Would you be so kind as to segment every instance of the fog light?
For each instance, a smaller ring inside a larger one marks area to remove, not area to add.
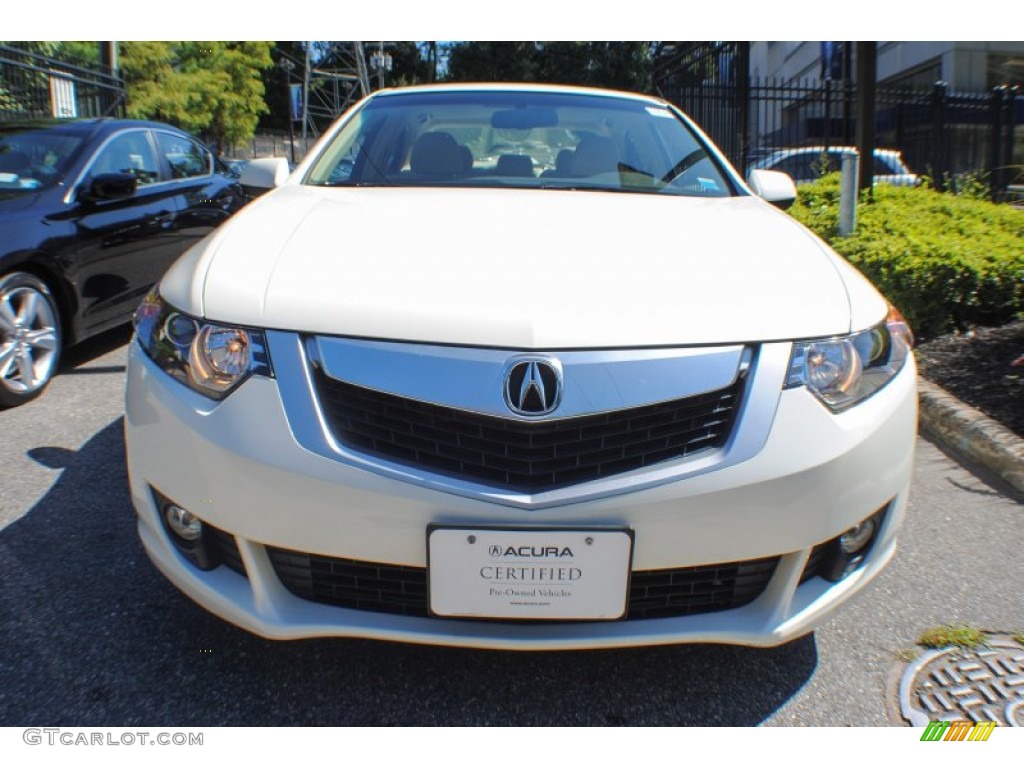
[[[172,532],[183,540],[190,542],[198,541],[202,534],[202,523],[199,518],[186,510],[174,504],[168,504],[164,510],[165,519]]]
[[[871,541],[874,534],[876,526],[873,516],[848,530],[840,536],[839,541],[841,551],[845,554],[852,555],[862,549]]]
[[[837,582],[849,575],[862,566],[876,541],[889,505],[887,504],[871,516],[834,538],[815,548],[816,558],[809,558],[807,568],[811,569],[810,575],[816,575],[828,581]],[[805,572],[804,580],[810,576]]]

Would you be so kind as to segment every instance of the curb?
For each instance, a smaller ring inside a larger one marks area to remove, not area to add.
[[[1024,497],[1024,440],[978,410],[967,405],[945,390],[919,376],[918,381],[920,425],[923,432],[938,442],[951,453],[983,467],[1011,486],[1016,491]]]

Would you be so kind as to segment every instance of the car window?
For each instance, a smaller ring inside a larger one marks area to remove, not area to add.
[[[468,92],[389,95],[374,98],[348,121],[316,161],[304,183],[327,186],[364,185],[411,186],[492,186],[531,188],[590,189],[703,196],[726,196],[735,193],[717,160],[676,114],[666,107],[639,100],[601,96],[532,92]]]
[[[902,169],[895,167],[897,165],[889,157],[877,155],[874,156],[873,171],[873,175],[891,175],[905,173]]]
[[[156,136],[159,149],[169,165],[172,178],[177,179],[209,175],[212,171],[212,154],[197,142],[187,137],[162,131],[157,131]]]
[[[127,173],[136,177],[140,186],[154,183],[161,180],[158,162],[149,139],[148,132],[144,130],[134,130],[117,134],[100,149],[90,168],[90,176],[94,178],[100,174],[111,173]]]
[[[806,163],[801,155],[794,155],[785,157],[770,166],[770,169],[788,174],[795,179],[803,179],[807,177]]]
[[[0,124],[0,191],[5,195],[15,194],[20,190],[29,190],[48,186],[63,176],[74,160],[82,144],[81,137],[56,126]]]
[[[821,176],[823,167],[827,167],[827,163],[822,154],[809,152],[800,152],[784,158],[777,163],[773,169],[785,172],[798,181],[810,181],[815,180]]]

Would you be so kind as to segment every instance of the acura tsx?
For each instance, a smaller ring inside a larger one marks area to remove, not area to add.
[[[294,172],[257,160],[245,172],[275,187],[181,257],[136,312],[125,395],[127,454],[139,535],[152,562],[183,592],[214,614],[267,638],[342,636],[504,649],[545,650],[699,642],[777,645],[808,633],[871,581],[893,556],[909,486],[917,418],[912,336],[901,316],[858,271],[780,209],[797,194],[787,175],[759,170],[742,179],[696,125],[669,102],[646,96],[572,87],[496,84],[435,86],[378,91],[345,113]]]

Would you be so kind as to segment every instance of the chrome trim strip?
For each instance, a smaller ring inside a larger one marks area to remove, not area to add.
[[[300,334],[267,330],[266,335],[286,416],[295,438],[302,447],[322,457],[393,479],[432,490],[522,509],[544,509],[646,489],[732,466],[756,456],[767,440],[781,394],[792,344],[788,342],[764,344],[743,357],[750,369],[734,427],[727,445],[683,459],[668,461],[611,477],[535,494],[519,493],[451,477],[369,456],[350,449],[334,440],[318,402],[307,347]],[[625,355],[654,354],[669,358],[687,350],[673,349],[618,353],[579,353]],[[480,351],[449,348],[452,354],[473,353]],[[496,389],[500,398],[501,386],[498,380]]]
[[[362,387],[423,402],[495,417],[524,421],[554,420],[624,409],[668,401],[722,389],[734,383],[741,368],[744,346],[736,345],[718,347],[597,351],[576,351],[534,354],[502,350],[371,341],[322,336],[311,339],[306,346],[327,376]],[[542,360],[560,364],[561,396],[556,408],[544,415],[516,414],[505,400],[506,375],[512,364],[524,360]]]

